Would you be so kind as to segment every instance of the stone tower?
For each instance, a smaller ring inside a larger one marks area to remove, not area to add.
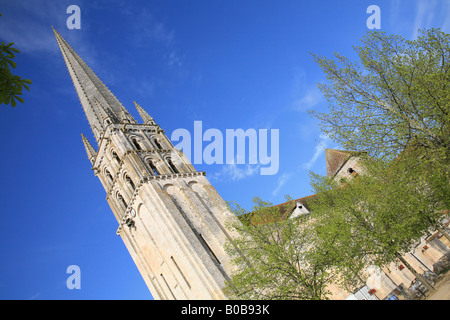
[[[144,123],[138,123],[104,84],[62,37],[57,31],[53,29],[58,44],[98,146],[94,148],[83,134],[82,139],[92,168],[106,191],[106,198],[118,223],[117,233],[123,240],[141,274],[155,299],[227,299],[222,290],[231,273],[230,259],[224,250],[224,243],[230,235],[225,227],[225,222],[236,218],[227,208],[226,204],[206,178],[204,172],[198,172],[183,154],[175,148],[162,129],[140,105],[134,103]]]

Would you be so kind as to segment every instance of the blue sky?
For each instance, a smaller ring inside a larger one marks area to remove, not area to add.
[[[33,81],[30,92],[24,92],[25,103],[15,107],[0,105],[1,178],[0,207],[2,216],[0,242],[0,299],[152,299],[151,295],[120,238],[115,234],[117,223],[105,199],[105,191],[91,170],[80,136],[82,132],[94,143],[93,137],[50,27],[54,26],[99,76],[136,119],[140,120],[132,102],[136,101],[148,111],[169,137],[175,129],[184,128],[193,133],[194,121],[202,121],[203,129],[215,128],[225,133],[226,129],[278,129],[280,135],[279,170],[276,175],[261,176],[257,165],[194,165],[200,171],[206,171],[207,177],[226,201],[234,200],[249,208],[254,195],[277,204],[284,201],[284,194],[297,198],[312,194],[307,171],[325,174],[324,148],[340,148],[320,132],[317,121],[308,116],[307,109],[326,110],[326,102],[317,88],[317,83],[325,80],[321,70],[313,61],[310,52],[330,57],[335,51],[354,59],[353,47],[367,31],[367,6],[374,4],[381,8],[381,30],[414,39],[418,28],[439,27],[450,33],[450,1],[425,0],[369,1],[243,0],[93,1],[60,0],[10,1],[0,0],[0,40],[6,42],[14,41],[18,49],[16,73]],[[73,3],[81,8],[81,29],[68,30],[66,8]],[[81,272],[81,289],[69,290],[66,285],[68,265],[79,265]]]

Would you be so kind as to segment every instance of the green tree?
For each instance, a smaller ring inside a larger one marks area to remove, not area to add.
[[[336,266],[346,283],[353,283],[359,273],[372,264],[381,268],[399,259],[410,268],[401,256],[410,250],[421,237],[438,226],[449,206],[448,189],[440,189],[435,186],[448,182],[448,177],[424,168],[428,165],[413,153],[404,153],[394,161],[387,161],[363,157],[360,162],[364,173],[352,179],[343,179],[338,181],[312,174],[312,184],[317,194],[311,204],[312,216],[315,221],[313,227],[319,239],[329,247],[340,254],[341,260],[336,260]],[[422,283],[431,290],[432,288],[414,269],[410,269]]]
[[[322,131],[347,150],[365,150],[372,156],[393,159],[408,146],[419,147],[433,158],[448,163],[450,152],[450,35],[437,29],[421,30],[418,40],[409,41],[398,35],[388,35],[384,32],[370,31],[362,38],[362,45],[354,48],[360,60],[354,62],[338,53],[334,54],[335,60],[313,55],[315,60],[326,75],[327,82],[319,85],[329,104],[329,111],[324,113],[309,111],[313,116],[319,119]]]
[[[447,236],[440,224],[443,213],[448,212],[450,197],[449,183],[450,137],[450,36],[438,29],[421,30],[417,40],[409,41],[400,36],[377,31],[368,32],[362,40],[362,45],[354,47],[360,61],[355,62],[337,53],[334,54],[335,60],[314,55],[314,59],[326,75],[327,82],[319,85],[330,106],[328,112],[309,111],[319,120],[322,131],[345,149],[350,150],[366,151],[370,157],[363,160],[364,174],[351,181],[334,181],[313,174],[313,185],[318,195],[316,203],[312,204],[318,237],[341,253],[342,260],[337,265],[350,283],[355,279],[355,275],[372,263],[382,266],[402,257],[421,236],[431,229],[437,229]],[[427,285],[425,279],[420,280]]]
[[[32,84],[32,81],[28,79],[22,79],[20,76],[14,75],[11,72],[10,67],[16,68],[17,64],[11,59],[15,58],[15,54],[20,52],[18,49],[13,47],[14,43],[12,42],[6,44],[3,42],[1,42],[0,47],[0,103],[11,104],[13,108],[17,104],[16,100],[22,103],[24,102],[23,98],[21,97],[23,88],[29,90],[28,84]]]
[[[327,292],[326,287],[332,279],[333,275],[327,270],[333,259],[333,253],[326,250],[319,252],[312,250],[314,243],[314,238],[308,227],[308,220],[305,216],[292,219],[283,216],[293,207],[293,202],[289,201],[285,207],[274,206],[267,202],[255,197],[253,211],[249,212],[236,204],[231,204],[232,210],[239,218],[240,222],[234,224],[229,227],[236,236],[226,244],[226,249],[232,258],[232,263],[236,267],[236,271],[227,283],[226,292],[232,297],[238,299],[290,299],[313,300],[326,299]]]

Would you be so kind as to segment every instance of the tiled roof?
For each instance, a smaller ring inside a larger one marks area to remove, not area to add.
[[[329,177],[334,177],[353,154],[352,152],[333,149],[326,149],[325,152],[326,163],[327,175]]]

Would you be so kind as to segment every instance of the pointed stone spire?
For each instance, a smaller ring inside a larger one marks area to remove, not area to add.
[[[138,104],[135,100],[134,102],[135,106],[138,112],[142,119],[144,124],[150,124],[154,125],[155,124],[154,119]]]
[[[84,135],[85,134],[81,134],[83,143],[89,160],[90,161],[92,165],[93,164],[97,155],[96,151],[94,149],[88,140]]]
[[[115,118],[113,114],[110,110],[109,108],[103,108],[100,103],[96,97],[95,96],[92,100],[96,111],[100,116],[100,119],[105,126],[106,126],[111,123],[112,123]]]
[[[97,141],[102,137],[107,126],[104,120],[104,116],[108,115],[112,123],[120,123],[122,118],[121,115],[122,110],[126,110],[118,100],[89,67],[53,27],[52,27],[55,37],[62,54],[83,108],[92,130]],[[101,131],[96,133],[95,131]]]

